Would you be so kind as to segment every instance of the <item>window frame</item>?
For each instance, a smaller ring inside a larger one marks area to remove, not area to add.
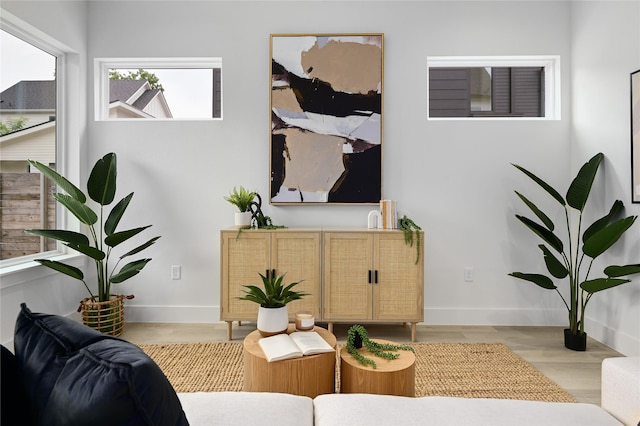
[[[533,55],[531,56],[433,56],[427,57],[427,120],[530,120],[561,120],[561,68],[559,55]],[[485,116],[463,117],[431,117],[429,111],[429,92],[430,88],[429,77],[429,68],[447,68],[450,67],[463,67],[468,68],[491,67],[543,67],[545,71],[544,96],[545,103],[544,107],[545,115],[541,117],[505,117]]]
[[[219,69],[222,74],[222,57],[192,57],[190,58],[94,58],[94,121],[126,121],[130,122],[177,121],[223,121],[223,93],[222,75],[220,86],[220,117],[202,118],[154,118],[149,120],[125,118],[109,118],[109,69],[136,69],[140,68],[150,70],[155,68],[176,69]]]
[[[75,149],[69,141],[69,136],[74,132],[70,129],[78,123],[71,113],[68,101],[71,97],[69,93],[70,88],[68,83],[77,66],[75,56],[77,56],[75,51],[42,31],[21,20],[5,10],[1,8],[0,21],[0,28],[6,32],[56,57],[56,170],[73,181],[75,177],[79,177],[80,165],[69,166],[74,163],[65,161]],[[2,281],[1,289],[20,283],[23,279],[8,279],[18,272],[29,269],[49,269],[36,267],[41,266],[33,260],[43,258],[60,260],[65,259],[81,258],[77,253],[71,253],[61,242],[56,242],[57,249],[13,258],[0,260],[0,274]],[[76,231],[80,230],[79,222],[72,217],[56,203],[56,228],[72,229]],[[49,275],[48,271],[43,275],[38,272],[39,276]]]

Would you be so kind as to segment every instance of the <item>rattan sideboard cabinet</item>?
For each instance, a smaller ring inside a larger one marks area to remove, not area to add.
[[[255,321],[257,317],[258,304],[238,299],[243,293],[243,285],[251,284],[263,286],[259,273],[281,275],[286,273],[285,283],[304,280],[296,289],[311,294],[299,300],[290,303],[288,311],[292,319],[297,311],[311,311],[316,318],[320,318],[321,282],[321,230],[306,230],[285,228],[276,230],[242,230],[239,234],[237,229],[222,230],[220,239],[221,277],[220,284],[221,304],[221,320],[226,321],[228,326],[228,340],[232,339],[232,321]]]
[[[272,230],[239,230],[231,228],[221,231],[220,269],[221,319],[228,323],[228,339],[232,338],[232,321],[256,321],[258,304],[237,299],[243,295],[243,284],[262,285],[258,273],[281,274],[286,273],[285,283],[304,280],[297,288],[311,294],[288,305],[290,318],[298,311],[313,312],[317,322],[326,322],[331,332],[335,323],[386,323],[399,322],[411,324],[411,338],[415,342],[416,324],[423,321],[424,255],[424,234],[420,234],[420,250],[405,243],[403,232],[396,230],[384,230],[360,228],[288,228]]]
[[[377,322],[381,323],[402,322],[411,324],[411,339],[415,342],[416,324],[423,321],[424,258],[423,254],[424,234],[420,235],[420,250],[418,254],[415,240],[413,247],[406,244],[402,232],[395,230],[368,230],[360,232],[346,231],[342,232],[330,231],[323,233],[323,321],[327,322],[331,332],[334,322]]]

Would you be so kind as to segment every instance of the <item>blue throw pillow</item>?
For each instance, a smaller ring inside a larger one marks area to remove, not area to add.
[[[32,408],[36,414],[38,424],[107,426],[126,425],[189,425],[174,389],[156,363],[136,346],[124,340],[99,333],[70,319],[54,315],[34,314],[23,304],[17,321],[14,342],[19,368],[26,372],[22,376]]]

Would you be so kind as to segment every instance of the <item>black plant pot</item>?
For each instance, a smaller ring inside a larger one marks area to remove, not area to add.
[[[566,348],[576,351],[585,351],[587,342],[587,333],[579,334],[573,334],[570,329],[564,329],[564,343]]]
[[[363,344],[362,336],[357,332],[355,332],[354,335],[354,339],[353,343],[355,348],[358,349],[362,348]]]

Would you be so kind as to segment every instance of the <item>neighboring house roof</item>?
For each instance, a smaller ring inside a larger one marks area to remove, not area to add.
[[[21,81],[12,86],[0,93],[0,110],[4,111],[15,110],[55,110],[56,104],[56,98],[55,79],[48,81]]]
[[[161,90],[157,89],[152,89],[147,80],[109,80],[109,99],[110,107],[115,110],[109,116],[118,117],[142,117],[159,118],[172,117],[170,109]],[[141,113],[135,113],[137,109]]]
[[[144,86],[148,82],[145,80],[109,80],[109,103],[112,103],[118,101],[126,103],[129,103],[130,98]]]
[[[158,89],[152,89],[144,92],[139,98],[134,101],[133,106],[143,111],[147,105],[157,96],[162,92]]]

